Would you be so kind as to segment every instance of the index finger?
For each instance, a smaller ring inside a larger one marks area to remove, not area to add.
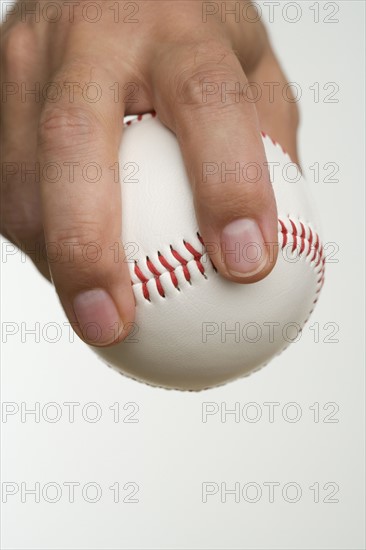
[[[118,151],[123,125],[123,114],[121,105],[110,100],[108,94],[102,94],[98,103],[87,103],[79,91],[90,80],[91,73],[104,92],[110,83],[104,69],[86,60],[66,63],[55,78],[59,82],[80,83],[80,89],[76,85],[73,102],[65,95],[56,103],[46,103],[41,116],[38,153],[41,167],[41,193],[45,238],[50,250],[59,254],[57,261],[49,261],[52,277],[62,304],[70,321],[81,338],[93,345],[102,346],[118,342],[127,334],[126,326],[133,321],[135,304],[128,270],[121,241],[121,196],[119,178],[115,176],[118,169]]]

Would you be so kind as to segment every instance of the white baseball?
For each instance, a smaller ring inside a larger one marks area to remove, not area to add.
[[[112,367],[126,375],[150,384],[168,388],[199,390],[222,384],[253,372],[286,348],[291,341],[300,339],[301,331],[316,303],[324,278],[324,257],[318,234],[319,229],[303,176],[294,177],[293,165],[289,156],[267,136],[263,135],[266,156],[273,174],[272,181],[278,208],[278,226],[279,256],[275,267],[268,277],[258,283],[246,285],[230,282],[216,272],[199,237],[191,190],[176,137],[152,114],[146,114],[126,124],[120,151],[123,224],[122,232],[137,308],[135,325],[126,341],[110,348],[91,348]]]

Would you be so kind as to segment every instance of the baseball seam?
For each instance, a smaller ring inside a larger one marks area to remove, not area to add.
[[[207,261],[207,253],[201,236],[197,232],[197,237],[202,246],[202,251],[198,250],[193,244],[183,240],[180,247],[169,245],[169,252],[164,254],[159,251],[154,254],[155,260],[151,256],[146,256],[144,260],[135,261],[133,271],[135,276],[131,283],[136,289],[140,286],[143,299],[150,301],[153,287],[161,298],[166,298],[166,286],[168,281],[176,290],[180,291],[179,280],[177,274],[178,269],[188,283],[192,285],[192,268],[199,272],[203,277],[207,278],[209,271],[208,266],[216,271],[214,264]],[[307,260],[317,276],[315,303],[324,281],[325,262],[324,249],[320,242],[319,235],[307,224],[299,220],[290,218],[278,220],[278,245],[280,250],[285,250],[288,261],[294,261],[298,258]],[[167,273],[171,276],[165,279],[163,285],[162,276]],[[149,283],[154,280],[154,287]],[[186,252],[184,256],[182,250]]]

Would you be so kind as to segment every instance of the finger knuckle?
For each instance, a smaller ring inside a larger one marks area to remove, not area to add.
[[[52,229],[47,232],[46,245],[49,261],[52,265],[53,274],[61,274],[65,282],[65,273],[69,284],[76,284],[80,286],[88,286],[90,281],[103,280],[112,269],[111,259],[107,252],[110,245],[103,236],[100,224],[90,221],[85,221],[72,224],[68,223],[66,228],[60,229]]]
[[[90,245],[102,246],[104,242],[103,236],[100,223],[92,220],[84,220],[72,223],[71,221],[66,222],[65,228],[53,228],[48,231],[48,241],[53,243],[61,248],[64,246],[73,246],[77,256],[82,252],[82,249]]]
[[[223,89],[234,90],[239,84],[239,75],[237,68],[235,54],[230,50],[220,45],[214,45],[210,51],[205,43],[204,47],[198,46],[199,56],[195,55],[191,56],[190,62],[183,65],[183,69],[179,70],[174,79],[174,92],[180,103],[192,107],[208,106],[214,109],[229,105],[230,101],[222,102],[222,93]],[[199,62],[194,62],[195,59],[199,59]]]
[[[75,87],[75,93],[80,92],[82,85],[91,81],[96,74],[103,74],[106,69],[101,63],[101,55],[81,52],[74,55],[72,59],[64,62],[52,76],[52,80],[60,83],[69,82],[79,84],[79,87]]]
[[[51,98],[46,98],[40,116],[38,127],[38,142],[41,146],[53,148],[54,144],[57,148],[84,144],[91,140],[101,126],[103,119],[96,105],[91,106],[85,93],[85,88],[96,75],[102,79],[104,72],[97,60],[90,56],[77,56],[72,60],[62,65],[52,78],[52,82],[62,91],[56,102]]]
[[[40,117],[38,128],[38,145],[44,150],[71,150],[75,147],[86,145],[95,138],[98,126],[96,118],[89,109],[80,106],[64,105],[45,105]]]

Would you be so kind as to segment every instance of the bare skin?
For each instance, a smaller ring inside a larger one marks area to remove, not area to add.
[[[262,23],[226,17],[226,22],[219,12],[203,21],[201,1],[174,0],[120,1],[120,20],[114,22],[113,1],[101,1],[102,17],[92,24],[82,11],[86,0],[79,0],[70,22],[70,10],[59,0],[62,16],[56,23],[50,23],[51,11],[38,21],[22,10],[22,4],[34,8],[35,0],[21,0],[2,26],[1,49],[2,83],[16,83],[20,89],[10,88],[1,106],[0,136],[3,162],[34,169],[35,163],[40,163],[40,178],[14,170],[2,179],[1,232],[10,241],[28,253],[41,273],[54,284],[67,316],[83,340],[83,325],[97,321],[102,329],[97,341],[88,342],[100,346],[115,344],[127,336],[125,326],[134,320],[135,306],[127,262],[117,262],[109,247],[121,240],[121,205],[120,188],[110,167],[116,163],[123,129],[123,116],[155,110],[162,122],[177,135],[191,183],[199,226],[204,242],[218,244],[211,257],[221,275],[237,283],[254,283],[266,277],[275,266],[276,254],[269,256],[266,244],[277,242],[277,211],[260,134],[262,129],[288,151],[293,161],[298,162],[296,143],[298,116],[296,103],[286,100],[282,92],[287,80],[273,52]],[[241,167],[253,162],[263,168],[259,180],[254,182],[228,175],[224,184],[219,173],[203,181],[202,166],[208,162],[225,163],[229,170],[239,161]],[[244,247],[246,242],[256,242],[262,251],[260,263],[243,262],[233,265],[233,254],[224,254],[237,238]],[[67,169],[55,183],[41,173],[46,163],[75,163],[73,182]],[[22,83],[29,91],[39,83],[41,91],[48,82],[58,83],[62,93],[58,98],[21,94]],[[102,179],[92,186],[82,175],[82,166],[90,162],[98,162],[103,174]],[[32,252],[37,248],[43,251],[47,243],[52,243],[69,252],[53,262]],[[81,251],[89,242],[98,243],[103,253],[99,262],[86,262]],[[102,93],[97,102],[86,101],[82,91],[89,82],[97,82]],[[254,102],[248,82],[255,82],[263,91],[261,99]],[[124,101],[133,82],[136,102]],[[277,82],[271,100],[265,82]],[[235,85],[246,94],[223,94],[222,90],[235,90]],[[117,322],[121,328],[118,337],[109,328]],[[118,101],[114,96],[115,83],[122,92]],[[130,16],[131,4],[139,9],[135,16]],[[66,83],[75,83],[71,102],[70,87]]]

